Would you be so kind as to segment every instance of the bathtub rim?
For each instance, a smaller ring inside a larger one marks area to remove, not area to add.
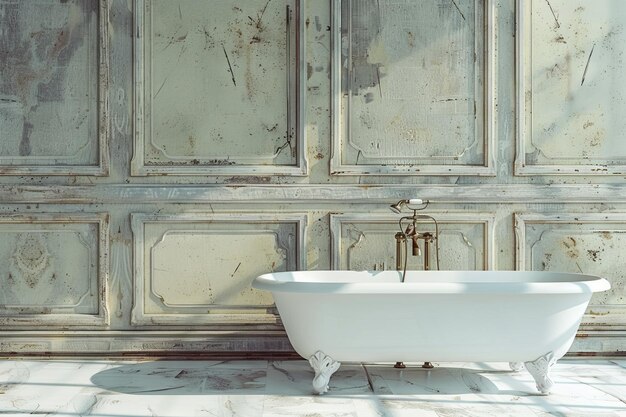
[[[315,271],[288,271],[263,274],[253,280],[252,287],[272,292],[292,293],[327,294],[489,294],[588,294],[609,290],[612,286],[606,279],[590,274],[537,271],[426,271],[430,275],[445,275],[446,272],[476,274],[502,274],[551,276],[563,278],[575,276],[576,280],[552,281],[476,282],[453,282],[439,281],[417,282],[400,282],[399,278],[401,273],[396,271],[365,271],[317,270]],[[339,275],[346,272],[369,274],[379,274],[383,272],[391,274],[398,274],[398,282],[348,282],[334,281],[330,282],[314,281],[280,280],[281,276],[306,273]],[[408,274],[424,273],[424,271],[407,271]]]

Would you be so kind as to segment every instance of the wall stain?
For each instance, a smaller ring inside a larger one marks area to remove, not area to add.
[[[19,146],[19,156],[27,156],[31,154],[31,148],[30,139],[33,129],[34,125],[24,118],[23,122],[23,126],[21,140]]]
[[[28,2],[13,3],[3,5],[4,14],[0,20],[0,26],[8,25],[10,29],[0,39],[0,79],[9,81],[3,83],[1,93],[16,97],[22,105],[22,117],[23,123],[21,139],[17,150],[20,156],[32,155],[33,149],[31,138],[34,130],[38,130],[33,121],[39,103],[50,102],[63,102],[65,98],[64,86],[75,54],[88,38],[87,33],[93,19],[97,18],[99,2],[86,0],[66,4],[62,1],[60,7],[67,12],[67,20],[59,27],[47,27],[27,33],[27,28],[18,24],[23,18],[24,13],[32,12],[32,3]],[[84,62],[85,67],[91,63]]]
[[[600,233],[602,238],[606,240],[610,240],[613,239],[613,236],[611,232],[609,231],[601,231]]]
[[[587,250],[587,254],[591,261],[596,262],[601,259],[599,257],[600,250]]]
[[[576,249],[577,242],[575,238],[571,237],[567,237],[560,243],[567,249],[566,251],[566,255],[572,259],[575,259],[580,257],[580,252],[577,247]]]
[[[266,184],[271,182],[271,177],[253,176],[233,176],[225,179],[225,183],[236,184]]]
[[[381,55],[372,53],[372,49],[384,51],[380,37],[382,29],[380,6],[377,1],[373,0],[359,2],[359,7],[348,11],[351,15],[353,25],[353,29],[351,33],[342,33],[342,36],[349,36],[352,43],[352,60],[353,68],[346,72],[352,72],[351,79],[344,79],[344,85],[349,82],[351,86],[353,94],[358,95],[360,90],[372,88],[380,84],[380,69],[383,64],[375,55]],[[321,32],[321,25],[317,26],[319,22],[316,21],[317,30]],[[348,58],[344,56],[344,61]]]

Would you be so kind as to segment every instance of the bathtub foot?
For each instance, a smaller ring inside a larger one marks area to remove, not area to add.
[[[525,363],[526,368],[535,380],[537,388],[542,394],[549,394],[554,384],[549,375],[551,367],[556,363],[556,359],[555,359],[552,351],[534,361]]]
[[[328,384],[332,374],[338,370],[341,364],[341,363],[334,360],[329,356],[318,350],[314,355],[309,358],[309,362],[315,372],[315,376],[312,383],[315,393],[322,394],[328,391]]]
[[[402,362],[396,362],[394,366],[394,368],[399,369],[405,369],[406,367],[406,365]]]
[[[422,368],[427,369],[433,369],[434,367],[434,365],[430,362],[424,362],[422,366]]]
[[[509,362],[510,369],[515,372],[518,372],[522,370],[524,366],[523,362]]]

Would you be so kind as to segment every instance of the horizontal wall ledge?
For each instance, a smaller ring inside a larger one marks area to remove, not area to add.
[[[263,352],[293,356],[294,352],[284,331],[246,332],[238,332],[178,331],[134,331],[112,331],[102,332],[80,331],[60,331],[56,332],[40,331],[4,331],[0,346],[0,356],[57,355],[70,355],[101,354],[105,356],[126,356],[130,355],[153,356],[182,356],[191,357],[192,352],[207,356],[241,356]]]
[[[285,333],[280,331],[270,332],[252,332],[236,335],[231,332],[173,331],[138,331],[111,331],[105,332],[71,331],[48,332],[44,331],[11,331],[3,332],[3,339],[0,345],[0,357],[53,356],[96,356],[100,358],[135,357],[203,359],[244,358],[253,359],[262,359],[283,358],[296,359],[300,357],[293,349]],[[579,331],[567,357],[621,357],[625,357],[626,331],[601,331]]]
[[[434,203],[613,203],[626,202],[626,185],[518,185],[357,185],[312,185],[291,184],[287,185],[241,185],[233,186],[211,185],[200,186],[196,185],[105,185],[83,186],[38,186],[0,185],[0,201],[6,204],[21,203],[84,204],[96,203],[117,204],[140,203],[230,203],[235,202],[282,203],[381,203],[415,197],[429,200]]]

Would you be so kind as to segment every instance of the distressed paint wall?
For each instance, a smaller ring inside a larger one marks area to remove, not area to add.
[[[543,3],[535,2],[527,5],[522,12],[522,19],[532,24],[532,31],[527,31],[522,38],[525,61],[522,71],[526,111],[522,131],[524,136],[520,143],[523,147],[519,155],[520,171],[530,173],[573,169],[561,166],[579,166],[572,168],[594,170],[587,164],[603,164],[607,167],[595,167],[610,172],[622,172],[626,156],[622,139],[626,128],[626,121],[617,115],[626,112],[626,86],[618,74],[623,73],[626,69],[624,58],[626,4],[618,1],[604,1],[594,5],[584,1],[567,2],[552,1]],[[568,146],[555,139],[564,138]],[[550,50],[550,55],[540,52]]]
[[[339,153],[337,173],[341,173],[341,165],[384,165],[392,167],[422,165],[486,165],[485,144],[485,59],[487,34],[483,29],[488,22],[485,17],[489,2],[457,2],[445,1],[411,2],[405,3],[364,1],[360,2],[343,2],[341,13],[341,36],[334,46],[341,54],[335,68],[338,76],[341,70],[341,90],[333,93],[342,97],[338,116],[342,127],[335,138],[342,143],[335,151]],[[416,173],[409,168],[406,173]]]
[[[1,352],[289,352],[290,347],[270,298],[248,287],[255,275],[272,270],[345,268],[392,269],[397,218],[387,208],[392,201],[415,196],[432,200],[428,213],[440,220],[443,269],[521,269],[581,271],[608,277],[614,289],[594,298],[572,351],[587,354],[622,352],[626,339],[625,261],[626,199],[624,160],[624,32],[625,5],[620,0],[540,0],[318,1],[276,0],[208,2],[200,0],[49,0],[34,2],[0,1],[0,303]],[[422,258],[409,260],[420,269]]]

